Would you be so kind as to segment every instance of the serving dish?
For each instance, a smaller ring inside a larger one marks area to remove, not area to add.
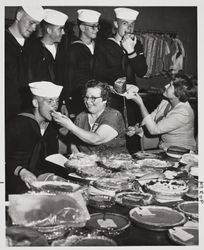
[[[183,213],[180,212],[171,208],[163,206],[155,206],[150,205],[146,206],[139,206],[134,208],[130,210],[129,214],[131,219],[136,225],[140,226],[149,230],[158,231],[163,231],[167,230],[172,227],[178,226],[184,224],[186,220],[186,218]]]
[[[93,186],[96,188],[104,190],[120,191],[125,190],[132,189],[134,187],[134,183],[130,182],[126,179],[114,178],[100,178],[93,182]]]
[[[67,224],[62,224],[60,225],[44,226],[38,226],[32,227],[36,230],[45,236],[45,238],[49,241],[56,239],[58,239],[64,236],[70,229]]]
[[[138,192],[130,191],[121,191],[123,192],[116,193],[115,199],[116,203],[117,203],[123,206],[128,207],[134,207],[140,205],[147,205],[151,203],[153,196],[150,194]]]
[[[186,215],[194,219],[198,219],[198,217],[199,213],[198,215],[199,208],[198,201],[185,201],[183,202],[178,204],[178,209]]]
[[[180,154],[168,152],[166,150],[166,155],[173,158],[180,159],[181,159],[182,155]]]
[[[133,154],[133,157],[139,159],[159,159],[160,157],[158,154],[152,153],[145,151],[138,151],[138,152]]]
[[[106,208],[110,208],[111,207],[115,204],[115,200],[113,196],[98,194],[89,194],[88,197],[88,202],[87,202],[89,206],[102,209]]]
[[[77,191],[80,187],[80,185],[73,183],[58,181],[34,181],[31,186],[32,190],[37,192],[41,192],[41,191],[53,194],[60,194],[69,193]]]
[[[169,162],[163,160],[157,159],[144,159],[142,160],[137,160],[137,164],[138,164],[142,167],[147,167],[156,168],[160,169],[159,168],[163,169],[171,166],[172,164]]]
[[[198,228],[195,228],[183,226],[184,227],[175,227],[171,229],[168,230],[168,234],[170,239],[177,243],[181,245],[198,245],[199,242],[198,235],[199,237]]]
[[[181,180],[177,180],[161,179],[157,179],[155,180],[151,180],[147,182],[146,182],[145,186],[148,191],[153,194],[154,194],[156,199],[169,200],[181,199],[183,195],[187,192],[189,188],[185,182],[186,181]]]

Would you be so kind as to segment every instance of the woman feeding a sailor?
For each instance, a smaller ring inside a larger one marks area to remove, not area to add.
[[[99,81],[93,79],[88,81],[85,86],[84,96],[83,99],[87,110],[79,114],[76,118],[75,123],[74,123],[67,117],[58,112],[53,111],[52,115],[54,120],[60,125],[70,131],[73,135],[73,142],[71,145],[71,149],[72,153],[81,152],[88,153],[99,152],[103,152],[103,153],[112,151],[118,153],[127,153],[126,147],[125,134],[125,127],[123,119],[121,113],[118,111],[109,107],[110,97],[110,89],[107,83]]]
[[[143,131],[142,126],[145,126],[148,131],[151,135],[157,135],[158,139],[154,147],[158,147],[166,150],[171,146],[177,146],[184,147],[191,150],[196,150],[196,144],[194,136],[194,113],[189,103],[190,96],[195,93],[196,89],[192,80],[186,76],[177,74],[173,76],[170,82],[165,86],[165,90],[163,94],[163,99],[156,109],[150,114],[146,108],[140,95],[130,89],[126,94],[126,98],[132,100],[137,103],[140,109],[143,119],[141,126],[134,126],[134,132],[142,136],[143,136]],[[144,142],[145,145],[145,139]]]

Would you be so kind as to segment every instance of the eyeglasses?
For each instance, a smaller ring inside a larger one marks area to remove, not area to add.
[[[89,101],[94,102],[99,98],[103,98],[101,96],[99,97],[89,97],[85,96],[84,98],[84,102],[85,101],[91,100]]]
[[[94,30],[95,29],[100,29],[100,25],[99,24],[95,25],[91,25],[84,23],[84,25],[90,27]]]

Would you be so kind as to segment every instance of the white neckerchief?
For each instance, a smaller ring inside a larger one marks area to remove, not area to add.
[[[56,51],[56,47],[55,44],[49,45],[44,43],[45,47],[50,51],[53,56],[54,60],[55,59],[57,50]]]
[[[47,128],[49,124],[48,122],[44,122],[40,124],[40,129],[42,137],[43,136],[45,132],[45,131]]]
[[[15,36],[15,38],[20,45],[23,46],[24,46],[25,40],[24,38],[16,38]]]
[[[92,42],[89,44],[85,44],[89,49],[92,55],[94,54],[94,43]]]
[[[120,41],[117,40],[113,37],[111,37],[107,39],[111,40],[115,42],[120,46],[121,46],[121,45]]]

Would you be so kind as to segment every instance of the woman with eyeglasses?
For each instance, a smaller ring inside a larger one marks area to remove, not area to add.
[[[92,79],[92,69],[93,61],[95,46],[95,40],[97,36],[99,29],[99,19],[101,14],[97,11],[86,9],[80,9],[77,11],[78,15],[77,23],[79,31],[79,37],[76,41],[72,42],[72,43],[68,51],[67,58],[66,74],[64,88],[66,104],[68,109],[69,109],[69,113],[73,114],[77,114],[84,110],[84,105],[83,101],[81,97],[83,87],[88,80]]]
[[[151,135],[158,135],[158,140],[155,140],[156,144],[154,146],[161,148],[165,150],[171,146],[178,146],[186,148],[192,150],[196,150],[196,144],[194,136],[194,114],[193,110],[188,102],[191,95],[196,93],[196,87],[193,81],[188,76],[178,74],[173,76],[169,84],[165,86],[165,90],[163,94],[164,98],[155,110],[150,114],[147,110],[144,104],[142,99],[138,93],[131,92],[131,90],[126,94],[126,98],[132,100],[137,103],[140,109],[143,119],[140,128],[137,124],[135,127],[129,127],[129,132],[127,133],[131,136],[134,132],[141,135],[143,134],[143,130],[141,126],[145,126],[148,131]],[[149,142],[153,147],[153,145],[150,140]]]
[[[106,153],[110,152],[121,153],[127,153],[126,147],[125,134],[125,127],[123,119],[121,113],[118,111],[109,107],[110,95],[109,84],[95,80],[89,80],[86,84],[85,88],[84,101],[87,110],[79,114],[76,118],[75,123],[74,123],[67,117],[58,112],[52,112],[53,119],[60,125],[64,127],[70,131],[75,137],[74,142],[71,146],[72,153],[81,152],[87,153],[98,152]]]

